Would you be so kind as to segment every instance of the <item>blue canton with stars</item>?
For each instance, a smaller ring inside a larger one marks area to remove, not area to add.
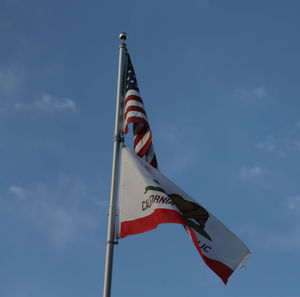
[[[126,93],[129,90],[135,90],[139,92],[139,88],[138,87],[136,78],[132,63],[129,54],[128,57],[128,62],[127,71],[126,88]]]

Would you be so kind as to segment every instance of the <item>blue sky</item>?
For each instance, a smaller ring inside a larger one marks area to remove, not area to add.
[[[161,225],[154,231],[121,240],[115,251],[112,296],[266,296],[299,296],[300,228],[300,123],[299,78],[300,72],[299,1],[125,1],[39,1],[2,0],[0,4],[0,165],[0,297],[102,296],[108,206],[110,187],[118,58],[119,32],[128,32],[128,46],[153,133],[153,140],[161,171],[208,209],[245,242],[252,254],[245,267],[235,272],[226,286],[204,263],[181,226],[169,224]],[[125,142],[131,146],[130,137]]]

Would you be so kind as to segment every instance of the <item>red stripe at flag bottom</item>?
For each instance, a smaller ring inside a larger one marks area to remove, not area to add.
[[[168,209],[156,209],[153,213],[147,216],[133,220],[129,221],[122,221],[120,228],[120,238],[123,238],[132,235],[138,234],[155,229],[159,224],[166,223],[176,223],[184,225],[188,227],[189,233],[195,246],[203,259],[208,266],[220,277],[225,284],[228,282],[228,279],[233,272],[233,270],[223,263],[219,261],[206,257],[201,250],[199,245],[195,234],[191,227],[189,226],[183,216],[174,210]]]

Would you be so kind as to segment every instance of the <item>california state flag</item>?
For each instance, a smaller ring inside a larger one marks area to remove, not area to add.
[[[117,236],[122,238],[154,229],[161,223],[176,223],[184,225],[197,249],[205,262],[223,281],[226,285],[229,277],[237,267],[240,267],[250,255],[249,251],[242,241],[238,238],[216,218],[197,202],[153,167],[137,156],[126,147],[122,147],[122,156],[119,195],[119,220]]]

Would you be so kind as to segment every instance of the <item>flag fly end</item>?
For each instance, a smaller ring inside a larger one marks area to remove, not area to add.
[[[248,253],[241,262],[238,267],[240,270],[242,268],[244,264],[248,259],[251,255],[251,253]]]

